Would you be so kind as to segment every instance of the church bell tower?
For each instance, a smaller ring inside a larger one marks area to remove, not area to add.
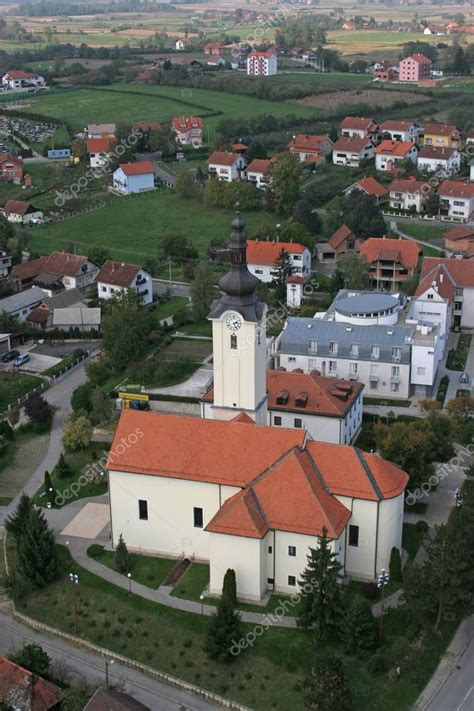
[[[213,341],[214,392],[213,419],[229,420],[241,413],[245,413],[258,424],[267,424],[266,366],[267,362],[266,345],[266,328],[265,321],[267,306],[258,300],[256,291],[259,281],[248,269],[246,258],[246,245],[245,223],[237,210],[236,215],[231,224],[232,231],[230,237],[230,269],[219,282],[221,296],[213,302],[208,318],[212,321]]]

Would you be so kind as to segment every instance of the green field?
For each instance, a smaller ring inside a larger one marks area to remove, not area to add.
[[[130,198],[118,198],[109,206],[54,224],[45,225],[31,230],[30,248],[43,254],[48,254],[54,249],[68,249],[74,241],[78,252],[86,255],[91,246],[99,245],[109,248],[114,258],[134,262],[158,256],[161,237],[168,234],[179,234],[189,237],[198,249],[201,256],[205,256],[210,241],[214,238],[228,236],[233,213],[229,210],[206,208],[202,202],[182,200],[165,189],[160,190]],[[250,234],[261,218],[261,213],[253,212],[245,215]]]
[[[446,231],[451,227],[444,225],[440,225],[436,223],[416,224],[412,224],[405,222],[399,222],[397,227],[402,231],[418,240],[425,241],[441,241],[443,238]]]

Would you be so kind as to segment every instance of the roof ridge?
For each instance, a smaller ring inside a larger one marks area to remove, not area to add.
[[[326,481],[325,480],[310,451],[305,447],[304,451],[306,455],[309,460],[312,467],[322,486],[326,493],[330,494],[330,491]],[[317,440],[309,440],[315,442]]]
[[[385,498],[380,489],[374,475],[365,459],[365,454],[358,447],[353,447],[354,451],[365,471],[371,484],[373,489],[379,500],[383,500]]]
[[[244,489],[250,488],[260,481],[261,479],[265,477],[274,469],[279,465],[284,458],[294,452],[300,450],[300,446],[295,444],[291,446],[288,450],[284,451],[280,456],[265,469],[263,471],[256,475],[256,477],[245,485]]]
[[[268,528],[271,529],[272,527],[268,519],[265,511],[256,493],[251,485],[244,490],[245,494],[244,495],[245,498],[246,493],[249,492],[253,498],[253,499],[258,510]],[[256,525],[257,525],[252,514],[252,511],[248,508],[249,514]]]

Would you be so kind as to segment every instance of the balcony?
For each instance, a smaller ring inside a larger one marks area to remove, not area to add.
[[[351,372],[350,374],[349,372],[349,380],[352,381],[358,381],[359,377],[358,373]]]

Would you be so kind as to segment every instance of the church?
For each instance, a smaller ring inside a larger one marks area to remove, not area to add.
[[[269,377],[267,371],[266,324],[267,306],[257,298],[258,279],[247,268],[245,225],[238,212],[232,223],[229,272],[219,281],[221,296],[213,303],[208,317],[212,322],[214,379],[211,397],[202,406],[203,419],[129,410],[122,411],[109,456],[109,495],[113,546],[122,533],[129,549],[177,559],[182,557],[210,564],[209,594],[220,595],[225,570],[235,569],[239,599],[258,601],[272,591],[285,594],[296,593],[310,547],[316,547],[324,528],[345,575],[364,580],[374,580],[382,568],[387,568],[392,547],[401,548],[404,496],[409,476],[395,464],[351,446],[318,439],[317,431],[310,432],[299,425],[281,426],[269,417]],[[302,390],[298,396],[301,404],[307,393]]]

